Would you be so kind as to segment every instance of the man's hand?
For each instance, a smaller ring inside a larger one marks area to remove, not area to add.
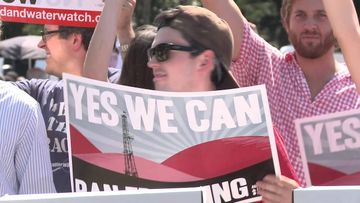
[[[118,29],[125,29],[131,26],[132,18],[135,8],[136,4],[136,0],[122,0],[121,11],[118,16]]]
[[[117,36],[121,44],[129,44],[131,40],[136,36],[132,27],[132,16],[133,16],[136,4],[136,0],[118,0],[121,5],[120,11],[117,17],[117,24],[116,28],[117,32]],[[104,3],[107,0],[103,0]]]
[[[264,177],[262,181],[258,181],[256,184],[258,189],[258,193],[263,196],[262,197],[262,201],[265,203],[291,203],[292,201],[292,190],[298,188],[299,186],[297,182],[284,176],[278,177],[274,175],[268,175]]]
[[[133,16],[136,4],[136,0],[121,0],[121,6],[117,21],[117,36],[119,40],[121,45],[129,44],[134,37],[135,37],[135,33],[132,26],[132,16]]]

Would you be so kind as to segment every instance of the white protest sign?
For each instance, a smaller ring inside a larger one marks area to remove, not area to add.
[[[207,203],[226,202],[247,202],[260,200],[255,183],[268,174],[279,174],[279,163],[266,93],[265,86],[259,86],[218,91],[198,92],[165,92],[148,90],[117,85],[64,74],[66,113],[71,172],[74,191],[80,192],[128,190],[142,188],[158,188],[205,187]]]
[[[341,112],[314,117],[301,119],[295,121],[301,155],[305,171],[305,177],[308,185],[349,185],[360,184],[360,110],[350,110],[352,111]]]
[[[100,14],[104,5],[102,0],[0,0],[0,15],[2,21],[18,22],[40,24],[55,24],[69,26],[94,27],[99,20]]]
[[[179,188],[175,189],[160,189],[132,191],[119,191],[103,192],[81,193],[65,193],[43,194],[34,194],[12,195],[7,195],[0,197],[0,203],[65,203],[84,203],[82,202],[91,203],[100,203],[98,202],[115,203],[123,202],[130,203],[139,203],[143,202],[150,203],[169,202],[174,203],[205,203],[204,191],[200,188]]]

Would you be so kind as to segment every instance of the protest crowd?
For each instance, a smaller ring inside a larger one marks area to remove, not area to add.
[[[157,95],[189,95],[188,99],[197,97],[193,93],[212,96],[214,109],[220,116],[212,115],[213,122],[207,127],[215,131],[216,122],[223,122],[219,128],[226,126],[228,131],[241,126],[238,108],[242,97],[235,94],[230,97],[221,97],[232,90],[264,85],[266,102],[260,104],[259,110],[269,111],[269,130],[265,134],[271,135],[272,156],[278,168],[259,172],[253,183],[254,196],[260,196],[263,203],[292,203],[294,189],[309,187],[309,167],[304,165],[301,144],[297,134],[296,120],[360,109],[360,26],[353,0],[282,0],[281,13],[281,22],[295,51],[283,53],[262,38],[256,31],[253,24],[247,20],[240,7],[232,0],[201,0],[202,6],[181,5],[161,12],[155,18],[153,24],[134,27],[132,22],[137,0],[105,0],[101,17],[95,28],[80,27],[58,24],[44,24],[38,47],[46,51],[46,74],[57,76],[57,80],[46,78],[19,78],[13,70],[7,70],[0,82],[0,149],[2,157],[0,163],[0,195],[59,193],[73,192],[80,189],[81,182],[71,183],[79,173],[71,172],[71,159],[74,165],[80,160],[91,160],[83,154],[102,151],[97,144],[74,137],[88,131],[107,134],[94,124],[115,126],[127,119],[132,122],[136,111],[123,113],[117,118],[112,110],[121,96],[112,96],[118,87],[128,91],[135,91],[134,95],[145,94],[133,101],[138,108],[143,100],[161,97]],[[232,160],[247,155],[249,160],[263,152],[256,148],[245,148],[243,138],[229,137],[224,145],[215,145],[223,148],[200,151],[204,155],[227,150],[242,154],[232,154]],[[343,142],[341,135],[333,133],[334,138],[327,137],[331,151],[343,151],[347,148],[360,150],[360,137],[351,135]],[[81,122],[69,125],[69,120],[80,117],[78,107],[84,108],[85,99],[93,111],[104,109],[108,112],[97,117],[88,109],[89,125],[73,129],[77,125],[82,126]],[[157,109],[155,115],[164,116],[155,127],[167,129],[169,134],[177,130],[161,121],[174,119],[160,110],[172,106],[158,98],[154,104]],[[63,79],[63,73],[103,82],[98,90],[90,81],[87,88],[82,89]],[[344,132],[359,132],[360,121],[349,119],[343,123]],[[242,165],[224,161],[220,169],[228,174]],[[312,129],[304,127],[313,141],[323,132],[321,127]],[[345,58],[345,63],[336,62],[334,52],[339,46]],[[70,132],[73,143],[84,144],[84,149],[68,147]],[[116,62],[110,66],[110,56],[115,54],[116,61],[122,61],[121,68],[114,68]],[[192,125],[199,132],[205,129],[204,119]],[[197,113],[205,110],[204,104],[197,100],[194,108]],[[138,176],[134,165],[123,173],[130,176]],[[241,199],[246,192],[232,192],[232,199]],[[66,99],[70,93],[80,95],[81,101]],[[101,102],[96,103],[89,97],[101,94]],[[128,146],[133,138],[123,136],[124,146]],[[176,112],[175,120],[181,120],[185,113]],[[175,167],[180,163],[168,161],[165,165]],[[250,89],[244,98],[253,98]],[[197,177],[207,173],[205,166]],[[123,164],[132,163],[133,156],[130,152],[129,161]],[[218,202],[232,202],[224,197]],[[124,95],[126,106],[131,101]],[[230,122],[231,117],[236,117],[238,122]],[[240,179],[233,178],[229,185],[236,180],[241,185]],[[142,114],[150,115],[150,107]],[[215,195],[215,186],[208,186]],[[76,107],[67,109],[72,101]],[[215,202],[219,201],[214,194],[211,199]],[[317,148],[316,153],[321,154],[323,149]],[[233,97],[233,106],[227,105]],[[248,120],[255,121],[255,117],[249,116]],[[104,91],[109,86],[113,92]],[[116,41],[118,51],[114,53]],[[331,131],[328,124],[324,129]],[[176,96],[173,103],[179,103]],[[192,154],[195,161],[198,154]],[[156,147],[144,144],[139,146]],[[355,181],[349,185],[360,184]],[[249,131],[256,130],[254,126]],[[230,115],[233,108],[235,113]],[[112,162],[110,155],[108,161]]]

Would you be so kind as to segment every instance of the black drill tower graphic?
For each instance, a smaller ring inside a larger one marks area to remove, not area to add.
[[[128,120],[127,112],[123,111],[122,118],[123,139],[124,154],[125,170],[125,175],[134,176],[134,177],[138,177],[137,169],[136,168],[135,161],[134,157],[131,143],[134,138],[129,134],[128,125]]]

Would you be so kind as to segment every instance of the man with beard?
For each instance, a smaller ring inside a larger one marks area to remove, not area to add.
[[[295,52],[282,55],[279,50],[269,44],[252,30],[248,22],[233,0],[218,1],[214,0],[202,0],[203,5],[217,14],[228,22],[232,30],[235,44],[231,69],[240,86],[248,86],[260,84],[266,85],[273,122],[280,130],[284,137],[285,145],[288,151],[290,159],[299,178],[302,186],[306,186],[295,129],[294,119],[360,108],[360,99],[346,66],[335,61],[333,54],[335,49],[336,41],[326,14],[322,0],[283,0],[281,12],[283,26],[289,35],[289,39],[295,48]],[[264,181],[262,186],[270,191],[282,191],[278,188],[273,190],[271,189],[285,185],[276,183],[280,180],[274,177],[269,177],[268,181]]]

